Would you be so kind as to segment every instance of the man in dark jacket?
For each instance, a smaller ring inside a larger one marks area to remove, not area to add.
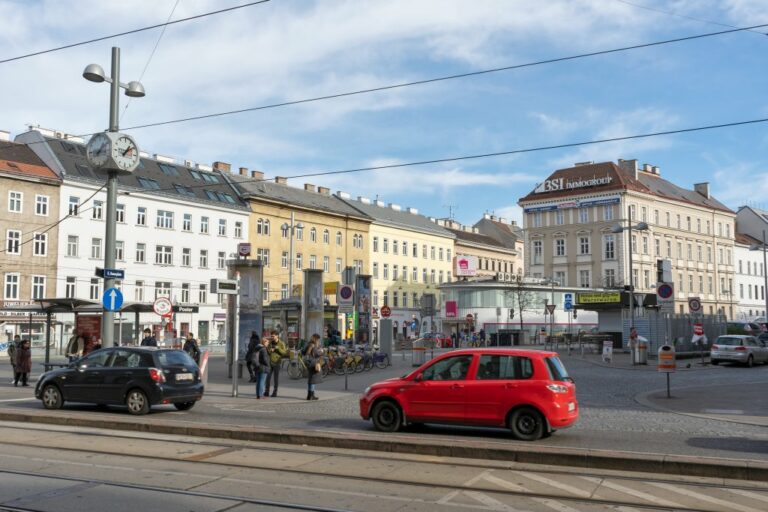
[[[265,337],[257,347],[252,357],[256,371],[256,398],[258,399],[267,398],[268,397],[264,394],[266,379],[270,369],[270,358],[268,353],[269,339]]]
[[[183,346],[183,350],[192,357],[195,362],[199,365],[200,359],[200,350],[192,332],[188,332],[185,342]]]
[[[260,340],[258,335],[256,331],[252,331],[249,342],[245,358],[246,362],[246,366],[249,372],[250,376],[249,382],[256,382],[256,373],[257,371],[256,366],[252,360],[253,356],[260,344]]]
[[[152,334],[152,332],[149,328],[145,328],[143,332],[144,332],[144,337],[141,342],[141,346],[152,346],[157,347],[157,342],[155,338]]]

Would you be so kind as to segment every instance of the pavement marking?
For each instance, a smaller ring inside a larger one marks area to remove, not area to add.
[[[10,402],[29,401],[36,401],[37,399],[33,397],[28,398],[8,399],[0,400],[0,402]]]
[[[533,501],[540,503],[559,512],[580,512],[580,511],[569,506],[559,502],[551,499],[541,498],[533,498]]]
[[[646,482],[650,485],[664,489],[668,491],[693,498],[697,500],[705,501],[713,504],[725,507],[725,509],[744,512],[764,512],[764,509],[758,509],[717,498],[711,496],[673,485],[659,482]]]
[[[494,483],[504,488],[518,492],[531,494],[531,490],[519,485],[505,480],[497,477],[493,475],[487,474],[483,479],[489,482]]]
[[[451,491],[442,498],[436,502],[439,505],[448,505],[451,500],[458,495],[462,491]]]
[[[570,493],[580,497],[590,498],[592,494],[591,492],[578,488],[538,474],[519,471],[512,471],[512,473],[517,474],[521,476],[544,484]]]
[[[604,480],[601,485],[620,492],[666,507],[688,508],[678,503],[660,498],[656,496],[639,490],[630,488],[610,481]],[[593,478],[587,477],[588,480],[598,480]]]
[[[725,489],[729,492],[749,498],[758,501],[768,502],[768,496],[754,492],[741,489],[732,489],[728,488],[730,489]]]
[[[723,414],[740,415],[744,415],[745,412],[743,410],[729,409],[703,409],[701,412],[711,414]]]
[[[531,512],[525,509],[517,509],[482,493],[473,491],[465,491],[462,493],[478,501],[483,504],[488,508],[495,511],[508,512]]]
[[[463,484],[464,487],[468,487],[473,485],[490,474],[492,470],[488,469],[480,473]]]

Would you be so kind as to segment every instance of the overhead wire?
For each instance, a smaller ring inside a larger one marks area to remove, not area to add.
[[[629,0],[614,0],[620,3],[641,9],[680,18],[687,19],[693,21],[725,27],[736,28],[736,26],[724,23],[691,16],[644,5],[628,1]],[[766,37],[768,34],[752,29],[746,30]]]
[[[159,24],[153,25],[105,36],[94,38],[87,40],[29,53],[9,58],[0,59],[0,64],[16,61],[36,56],[55,52],[71,48],[120,37],[171,25],[185,22],[249,7],[269,2],[271,0],[259,0],[253,2],[209,12]]]

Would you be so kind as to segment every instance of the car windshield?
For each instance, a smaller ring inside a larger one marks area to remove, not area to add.
[[[194,361],[186,352],[179,350],[170,350],[168,351],[158,351],[157,356],[162,367],[176,365],[195,365]]]
[[[551,380],[558,381],[565,381],[572,382],[573,380],[568,374],[568,373],[564,366],[558,357],[547,357],[546,360],[548,369],[550,374]]]
[[[722,345],[742,345],[742,341],[744,341],[740,338],[732,337],[721,337],[716,340],[715,344]]]

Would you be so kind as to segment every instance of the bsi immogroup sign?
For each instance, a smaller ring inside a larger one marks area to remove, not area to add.
[[[534,193],[543,193],[567,190],[598,186],[610,184],[613,180],[612,176],[608,175],[602,176],[604,177],[580,178],[566,181],[565,178],[557,178],[546,180],[535,188]]]

